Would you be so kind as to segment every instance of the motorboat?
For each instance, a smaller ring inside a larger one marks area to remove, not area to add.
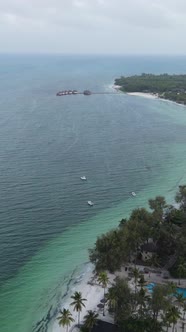
[[[95,204],[91,201],[89,201],[87,202],[89,206],[93,206]]]
[[[134,197],[137,195],[135,194],[137,193],[133,192],[130,194]]]
[[[80,177],[81,180],[86,181],[88,179],[84,176]]]

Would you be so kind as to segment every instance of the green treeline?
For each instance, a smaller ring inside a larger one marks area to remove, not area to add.
[[[184,332],[186,307],[186,300],[183,295],[178,293],[176,284],[167,281],[166,284],[156,284],[151,294],[147,292],[144,274],[150,271],[148,267],[158,267],[158,271],[168,271],[177,278],[180,285],[180,279],[186,277],[186,185],[181,185],[175,199],[179,205],[179,209],[172,205],[167,205],[164,197],[160,196],[149,200],[149,210],[142,208],[134,209],[129,218],[121,220],[118,227],[98,238],[93,249],[90,250],[90,260],[94,264],[96,274],[103,275],[106,282],[104,287],[107,287],[108,281],[105,272],[99,272],[106,270],[113,272],[117,271],[123,266],[128,267],[128,278],[116,278],[104,296],[109,311],[112,315],[116,324],[120,332],[159,332],[168,331],[170,325],[173,332],[178,325],[182,322],[182,330]],[[146,256],[148,250],[148,246],[154,249],[148,259]],[[146,265],[145,269],[140,271],[136,266],[137,264]],[[128,281],[133,280],[134,289],[130,289]]]
[[[133,210],[128,220],[124,219],[121,220],[118,228],[114,229],[98,238],[93,249],[90,250],[90,260],[95,266],[96,272],[106,270],[113,272],[120,269],[122,265],[129,262],[134,263],[142,261],[142,246],[150,242],[153,243],[155,250],[149,259],[145,260],[145,265],[160,267],[167,267],[173,276],[181,277],[186,276],[186,269],[180,267],[186,263],[186,185],[179,187],[179,191],[176,196],[176,202],[180,202],[180,207],[178,209],[172,205],[168,205],[163,197],[159,196],[154,199],[150,199],[149,202],[150,212],[144,208],[140,208]]]
[[[167,99],[181,103],[186,104],[186,75],[173,75],[163,74],[159,75],[147,74],[142,73],[144,74],[127,77],[123,76],[115,80],[115,84],[121,86],[120,90],[124,92],[141,92],[158,94],[159,97]]]
[[[108,293],[106,295],[108,309],[114,318],[114,320],[118,327],[120,332],[159,332],[168,331],[168,327],[172,325],[172,331],[174,331],[179,319],[181,318],[181,308],[183,311],[183,319],[186,309],[186,303],[182,294],[176,293],[176,286],[172,283],[167,283],[167,285],[155,285],[155,286],[151,295],[147,293],[145,286],[145,279],[138,269],[134,268],[131,272],[132,277],[135,283],[135,292],[132,291],[126,280],[118,277],[115,279],[115,283],[108,289]],[[175,293],[175,297],[171,296]],[[177,304],[175,306],[175,299]]]

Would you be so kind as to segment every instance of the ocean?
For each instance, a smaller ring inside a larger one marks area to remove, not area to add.
[[[186,57],[99,56],[25,55],[0,55],[0,236],[0,319],[2,332],[50,332],[57,313],[68,295],[69,289],[77,283],[90,268],[88,261],[88,249],[93,246],[98,236],[114,227],[136,207],[147,206],[148,199],[163,194],[168,202],[172,202],[179,184],[186,183],[186,108],[167,101],[148,99],[122,94],[84,95],[56,97],[56,92],[65,89],[89,90],[97,92],[111,92],[114,79],[122,75],[139,74],[143,72],[160,73],[186,73]],[[95,204],[90,208],[87,203],[91,199]],[[87,178],[86,182],[79,180],[84,174]],[[132,191],[136,191],[137,197],[130,196]]]

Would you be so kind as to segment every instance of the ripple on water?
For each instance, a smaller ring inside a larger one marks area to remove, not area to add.
[[[185,164],[186,154],[186,113],[182,108],[169,104],[121,95],[92,96],[86,99],[82,96],[69,99],[55,98],[54,87],[73,83],[79,90],[89,85],[92,90],[100,88],[124,70],[127,60],[89,59],[85,66],[81,59],[67,60],[52,59],[32,60],[31,72],[25,62],[30,61],[23,59],[19,62],[18,57],[14,64],[15,73],[8,73],[9,63],[0,94],[1,117],[0,126],[0,185],[1,189],[0,202],[0,262],[1,266],[0,279],[0,298],[1,328],[3,332],[44,331],[50,326],[49,322],[63,302],[69,288],[80,282],[82,277],[81,270],[86,269],[82,264],[88,261],[88,248],[92,247],[97,236],[117,225],[121,218],[128,215],[133,208],[147,205],[148,198],[159,194],[164,195],[171,201],[178,185],[186,180]],[[85,184],[80,181],[81,175],[86,175],[88,180]],[[133,61],[131,68],[137,72],[140,68]],[[87,204],[88,199],[94,201],[95,205],[91,209]],[[81,75],[74,76],[78,68],[82,68]],[[131,197],[132,190],[137,193],[137,197]],[[80,271],[74,269],[81,264]],[[162,71],[168,63],[164,64]]]

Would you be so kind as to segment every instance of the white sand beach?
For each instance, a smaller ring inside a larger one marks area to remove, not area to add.
[[[76,326],[78,320],[78,316],[77,312],[73,311],[73,307],[69,305],[73,301],[70,297],[74,294],[75,291],[83,293],[82,294],[82,298],[88,299],[85,303],[86,307],[85,308],[83,307],[80,318],[81,322],[83,321],[83,318],[86,314],[88,310],[92,310],[97,312],[102,321],[104,317],[106,321],[110,320],[107,316],[103,317],[102,309],[100,309],[96,306],[100,303],[101,298],[102,300],[104,296],[104,291],[102,287],[94,280],[92,284],[92,281],[91,283],[93,276],[92,270],[88,272],[87,272],[80,283],[75,284],[71,289],[69,293],[68,299],[65,301],[64,305],[61,306],[61,309],[66,308],[64,309],[69,309],[75,321],[69,328],[69,332],[71,331],[75,332],[76,331],[75,324]],[[66,332],[66,327],[59,326],[58,322],[57,318],[53,325],[52,332]],[[110,282],[114,279],[114,275],[112,276],[109,275]]]
[[[149,99],[156,99],[160,101],[162,101],[168,103],[174,104],[178,106],[184,107],[185,109],[186,105],[181,104],[174,101],[162,98],[159,97],[158,94],[147,93],[137,92],[130,92],[128,93],[127,94],[127,95],[141,97]]]
[[[99,319],[112,323],[114,323],[112,319],[105,307],[105,316],[103,316],[103,310],[98,308],[100,301],[104,296],[104,292],[103,288],[99,285],[94,277],[92,268],[90,268],[85,274],[80,282],[78,280],[76,285],[75,283],[68,294],[68,299],[61,305],[61,309],[65,308],[70,310],[75,321],[69,328],[69,332],[77,332],[80,330],[75,326],[77,326],[78,316],[77,312],[73,312],[73,307],[69,305],[72,301],[71,297],[75,291],[81,292],[83,298],[88,299],[85,303],[86,307],[83,307],[81,314],[81,323],[83,322],[83,318],[86,314],[88,310],[96,311],[99,315]],[[165,284],[168,282],[163,277],[164,270],[160,271],[157,267],[152,269],[150,269],[150,273],[144,274],[145,279],[147,283],[152,283]],[[108,273],[109,281],[109,286],[110,288],[116,276],[123,278],[128,278],[128,268],[134,266],[127,263],[127,272],[123,266],[120,271],[116,272],[113,274]],[[62,327],[58,325],[58,320],[56,319],[52,328],[52,332],[66,332],[66,327]],[[135,286],[134,279],[130,277],[130,281],[128,281],[130,287],[134,292]],[[177,332],[182,332],[182,319],[179,319],[177,326]],[[186,279],[182,279],[180,287],[186,287]],[[169,278],[168,281],[171,282],[178,283],[178,279]],[[137,266],[139,265],[136,266],[142,273],[144,269],[143,265]],[[169,328],[167,332],[172,331],[172,328]]]
[[[157,94],[146,93],[138,92],[131,92],[126,94],[129,94],[127,95],[142,97],[150,99],[160,99]]]

